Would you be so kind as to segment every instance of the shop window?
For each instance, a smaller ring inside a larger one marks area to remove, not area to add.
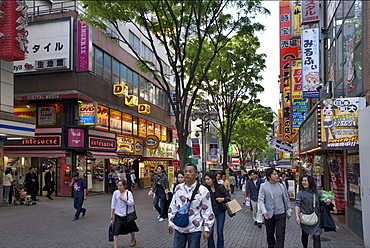
[[[348,185],[347,189],[348,205],[349,205],[359,210],[362,210],[361,192],[360,189],[361,183],[360,170],[359,155],[347,155],[347,183]]]

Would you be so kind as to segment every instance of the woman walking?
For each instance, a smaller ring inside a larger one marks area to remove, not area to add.
[[[322,231],[320,227],[320,202],[321,192],[317,190],[313,177],[308,175],[304,175],[301,180],[301,189],[298,193],[296,197],[295,207],[296,223],[301,226],[302,231],[302,235],[301,239],[303,247],[306,248],[308,247],[308,236],[311,235],[313,236],[313,248],[321,248],[321,244],[320,237]],[[304,214],[310,214],[315,212],[318,217],[318,222],[314,225],[310,226],[302,224],[299,216],[301,212]],[[332,202],[329,200],[327,200],[326,204],[330,204]]]
[[[139,230],[135,222],[136,221],[128,222],[126,215],[134,211],[134,202],[133,195],[130,191],[126,189],[126,181],[120,180],[117,184],[118,190],[115,191],[112,196],[111,206],[111,210],[110,219],[114,221],[113,229],[114,241],[114,248],[118,248],[118,235],[122,235],[131,234],[131,239],[130,246],[136,246],[135,232],[138,232]]]
[[[226,201],[232,200],[230,196],[224,185],[218,184],[215,174],[211,172],[207,172],[205,176],[205,185],[210,192],[213,211],[215,215],[217,228],[217,248],[224,248],[224,237],[223,232],[227,207],[225,205]],[[212,248],[216,247],[213,237],[214,229],[214,225],[213,225],[210,232],[210,236],[208,239],[208,248]]]
[[[4,202],[8,202],[10,189],[12,184],[13,179],[11,175],[11,168],[10,170],[9,168],[5,170],[4,175],[2,180],[3,182],[3,198]]]

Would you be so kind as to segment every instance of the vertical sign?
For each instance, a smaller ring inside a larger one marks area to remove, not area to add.
[[[163,126],[161,126],[161,133],[160,140],[163,141],[167,141],[167,127]]]
[[[291,1],[291,15],[292,19],[291,20],[291,37],[294,38],[300,38],[301,32],[301,30],[304,28],[300,25],[301,23],[301,9],[302,1],[300,0],[293,0],[295,1]]]
[[[302,72],[303,98],[316,98],[320,96],[316,88],[319,86],[320,80],[320,76],[319,72],[320,68],[320,55],[319,38],[320,28],[310,28],[308,29],[304,29],[302,33],[302,42],[301,46],[302,56]]]
[[[146,138],[147,134],[146,131],[147,133],[147,123],[145,119],[143,119],[139,118],[138,123],[138,136],[144,138]]]
[[[98,112],[97,114],[98,118],[96,127],[97,129],[108,130],[109,122],[108,124],[109,116],[109,109],[106,107],[99,105],[98,106]]]
[[[306,24],[319,21],[319,17],[320,11],[319,9],[320,1],[314,0],[303,0],[302,3],[301,24]]]
[[[128,114],[124,113],[122,113],[122,134],[131,135],[133,134],[133,129],[132,116]]]
[[[219,138],[210,138],[210,148],[209,159],[214,161],[216,160],[217,162],[218,158],[218,150],[219,142]]]
[[[110,131],[112,131],[117,133],[121,133],[121,124],[122,126],[121,117],[121,112],[116,110],[110,109]]]
[[[85,71],[89,69],[89,29],[87,23],[83,21],[79,20],[78,20],[77,41],[77,71]]]
[[[192,147],[193,159],[198,159],[202,158],[200,156],[200,147],[199,138],[193,138],[191,139],[192,143]]]
[[[26,15],[28,9],[26,1],[22,0],[14,1],[0,1],[0,59],[10,62],[14,61],[23,60],[25,59],[25,53],[27,49],[28,40],[25,36],[25,28],[28,23],[28,19]]]
[[[290,65],[290,60],[298,57],[298,46],[297,39],[291,39],[291,24],[290,5],[290,1],[279,1],[280,13],[280,52],[280,92],[284,92],[283,107],[283,116],[281,120],[282,126],[283,124],[282,130],[283,140],[287,141],[291,141],[292,134],[291,130],[290,109],[290,85],[289,81]]]
[[[147,135],[154,135],[154,131],[155,131],[154,127],[154,123],[150,121],[147,121]],[[161,136],[156,136],[159,137]]]

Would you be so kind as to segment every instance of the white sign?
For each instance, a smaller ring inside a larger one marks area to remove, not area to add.
[[[292,148],[291,144],[280,139],[272,135],[267,135],[268,144],[272,147],[280,151],[288,153],[292,153]]]
[[[21,61],[14,61],[14,73],[18,73],[33,72],[41,70],[48,70],[72,69],[73,60],[71,55],[73,50],[72,28],[73,24],[72,18],[64,20],[52,21],[35,24],[30,24],[26,29],[26,36],[29,42],[25,55],[25,60]]]

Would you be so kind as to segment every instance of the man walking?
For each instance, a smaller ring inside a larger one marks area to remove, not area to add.
[[[184,248],[188,242],[188,248],[199,248],[202,234],[205,241],[210,237],[210,231],[214,223],[215,216],[213,212],[210,194],[207,188],[197,182],[198,173],[196,164],[186,164],[184,169],[185,183],[180,184],[173,190],[175,191],[170,205],[168,211],[169,222],[168,231],[171,235],[175,228],[174,242],[173,246],[177,248]],[[188,211],[189,222],[187,227],[180,227],[175,225],[173,219],[177,211],[191,199],[193,192],[197,186],[199,187],[195,194],[194,199],[190,204]]]
[[[54,191],[55,181],[54,177],[55,173],[52,166],[50,166],[48,167],[49,171],[45,173],[44,177],[46,189],[47,189],[47,193],[46,197],[51,200],[53,200],[53,198],[51,196]]]
[[[268,181],[262,184],[260,188],[258,200],[259,205],[262,211],[262,214],[265,219],[268,247],[271,248],[283,248],[285,239],[286,218],[290,218],[291,213],[292,211],[288,197],[287,191],[285,185],[279,182],[280,180],[279,174],[277,170],[272,168],[266,170],[266,176]]]
[[[252,207],[253,213],[254,224],[259,226],[257,227],[261,228],[262,226],[262,218],[261,214],[260,209],[258,206],[258,198],[259,194],[260,186],[263,182],[259,177],[257,173],[253,170],[250,170],[248,173],[251,179],[246,182],[246,190],[245,195],[246,193],[246,201],[250,201]]]
[[[86,183],[84,179],[80,177],[78,172],[73,172],[72,175],[72,180],[69,186],[72,187],[73,185],[74,195],[74,207],[76,210],[75,216],[73,220],[74,221],[78,220],[80,215],[80,213],[82,213],[82,217],[84,217],[86,213],[86,209],[82,208],[83,202],[87,199],[86,194],[87,194],[87,190]]]
[[[34,168],[32,165],[29,169],[29,172],[26,174],[25,179],[25,185],[27,194],[30,195],[32,200],[35,200],[36,198],[35,186],[36,180],[34,172]]]
[[[231,193],[232,194],[234,193],[236,185],[236,179],[234,175],[232,173],[229,178]]]

